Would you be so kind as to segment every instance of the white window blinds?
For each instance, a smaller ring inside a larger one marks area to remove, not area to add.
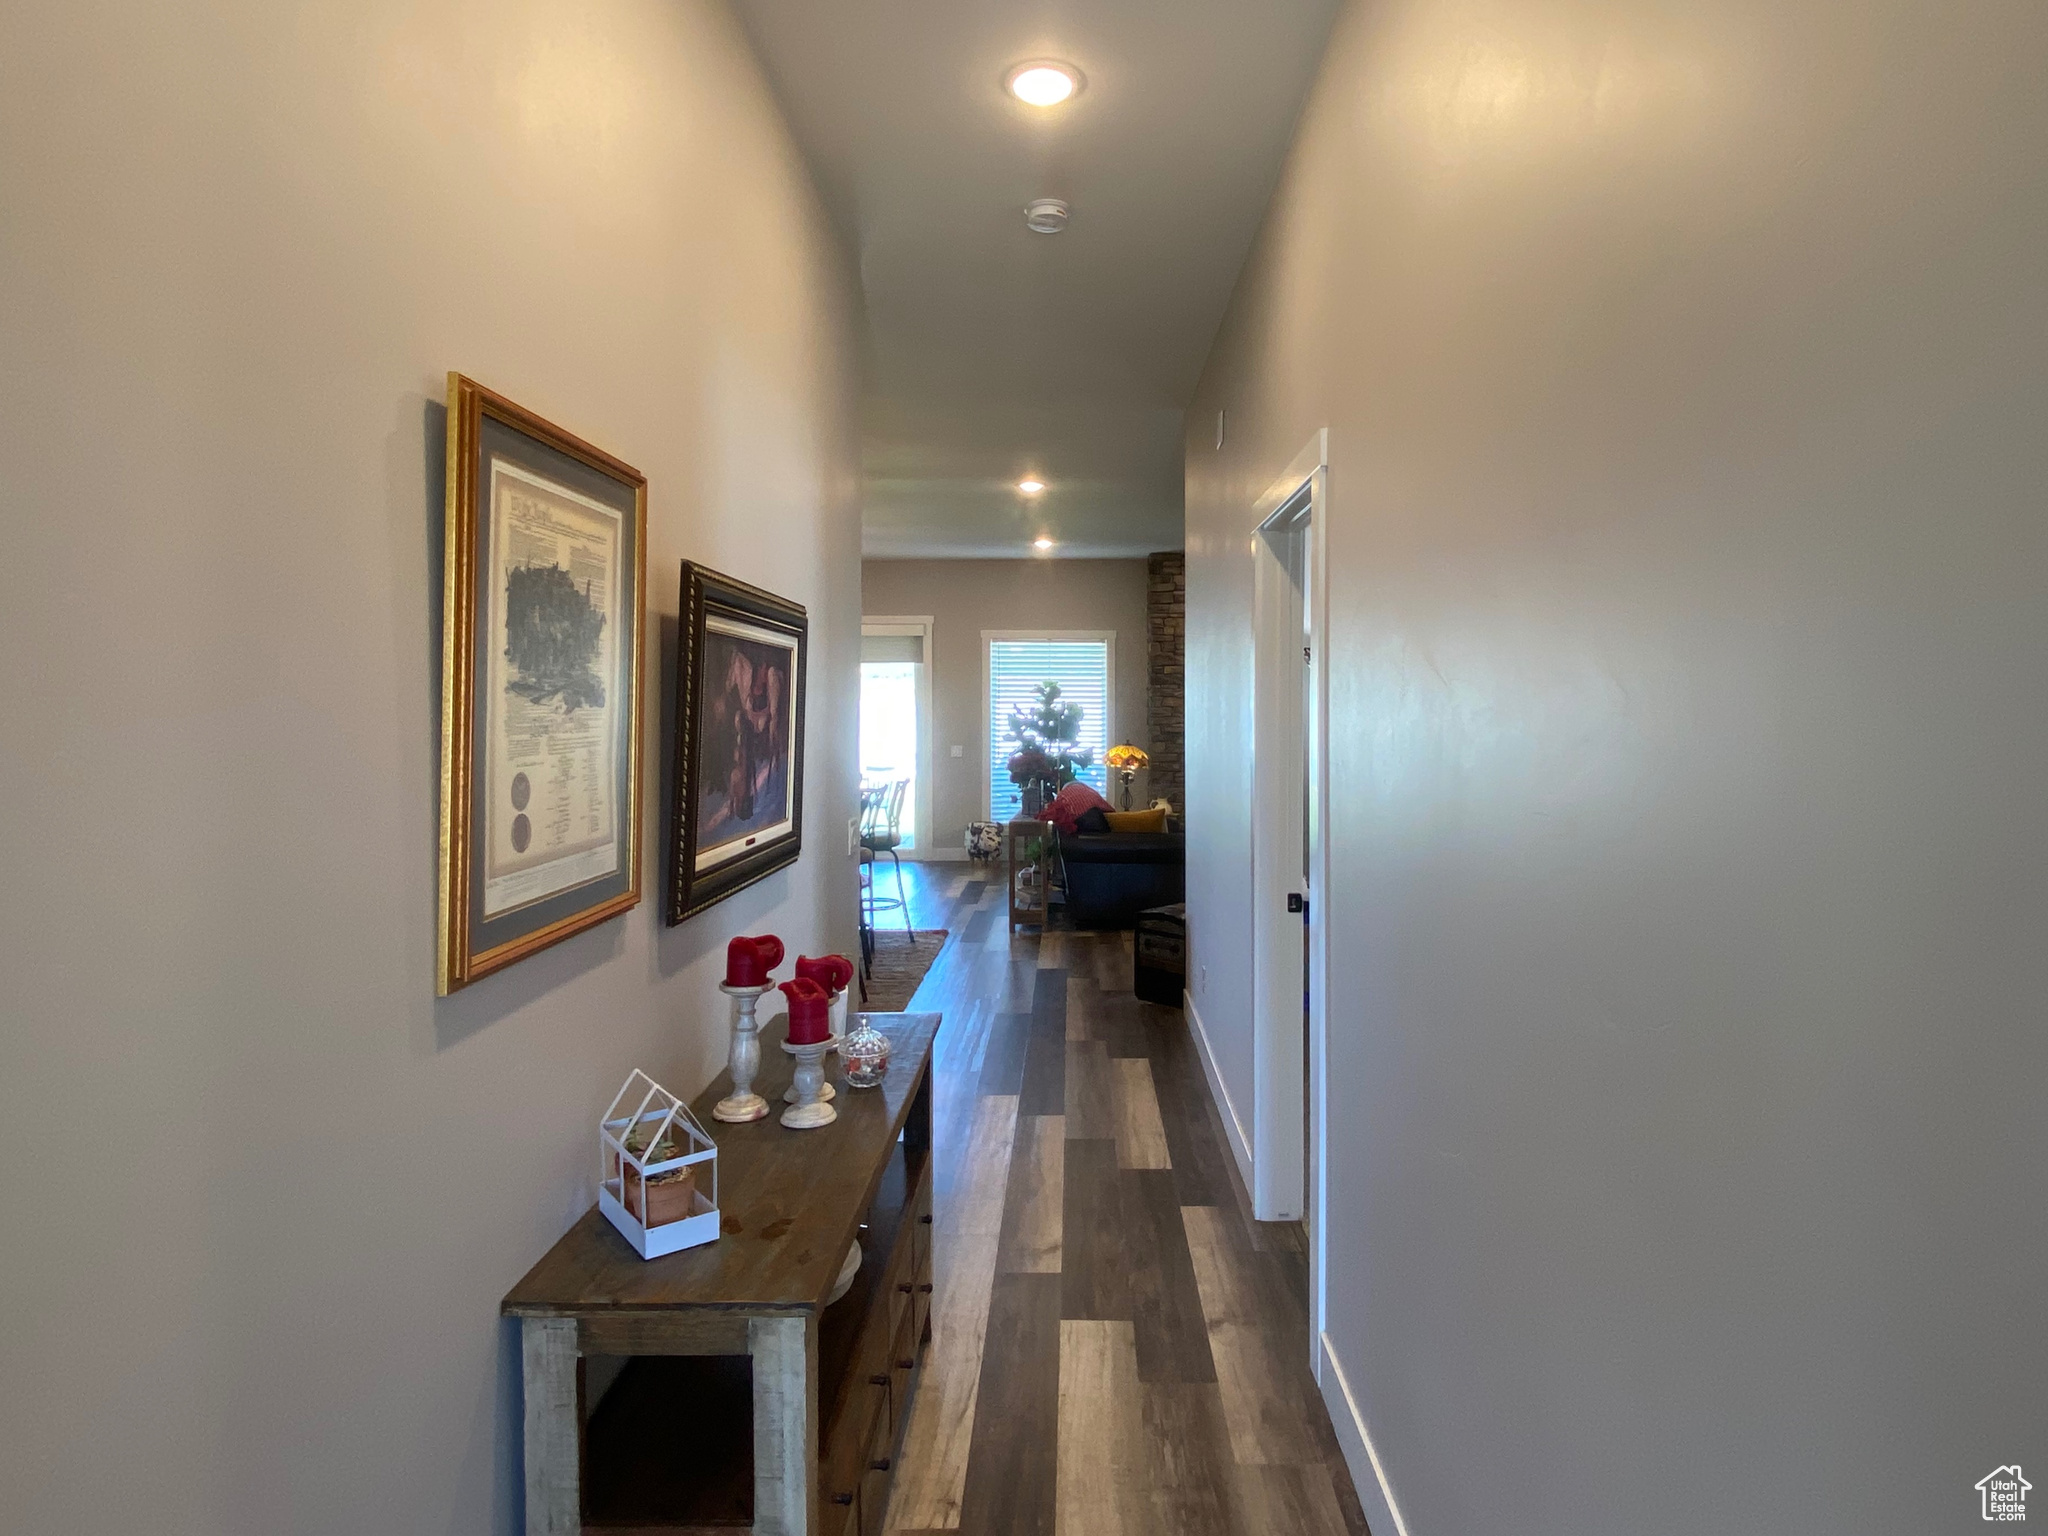
[[[1021,787],[1010,782],[1007,764],[1016,747],[1007,727],[1011,709],[1032,706],[1039,683],[1050,680],[1059,683],[1063,700],[1082,706],[1077,746],[1093,749],[1093,765],[1076,776],[1106,795],[1107,769],[1104,760],[1109,745],[1110,647],[1103,639],[1022,638],[990,638],[988,642],[989,725],[991,776],[991,819],[1002,823],[1021,815]]]

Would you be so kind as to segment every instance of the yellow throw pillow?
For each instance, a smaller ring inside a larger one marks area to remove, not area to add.
[[[1105,812],[1111,833],[1164,833],[1167,829],[1166,824],[1167,812],[1163,809],[1154,808],[1143,811]]]

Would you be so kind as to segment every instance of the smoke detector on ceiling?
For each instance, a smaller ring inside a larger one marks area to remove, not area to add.
[[[1045,234],[1059,233],[1067,226],[1070,210],[1066,201],[1050,198],[1042,198],[1029,203],[1024,210],[1027,226],[1034,231]]]

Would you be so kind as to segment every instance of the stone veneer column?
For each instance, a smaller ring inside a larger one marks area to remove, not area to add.
[[[1147,627],[1148,663],[1149,797],[1169,799],[1177,814],[1185,814],[1184,781],[1184,631],[1186,590],[1184,554],[1178,550],[1152,554],[1148,559]]]

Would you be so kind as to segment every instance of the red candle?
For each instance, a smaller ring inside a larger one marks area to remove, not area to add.
[[[830,998],[826,990],[815,981],[805,978],[778,984],[788,999],[789,1022],[787,1040],[792,1045],[821,1044],[829,1038],[829,1020]]]
[[[843,991],[851,984],[854,973],[853,965],[845,956],[829,955],[820,958],[799,957],[795,965],[796,978],[814,981],[830,995]]]
[[[728,944],[728,962],[725,984],[730,987],[758,987],[768,985],[771,971],[783,960],[784,948],[779,938],[769,935],[754,937],[736,937]]]

